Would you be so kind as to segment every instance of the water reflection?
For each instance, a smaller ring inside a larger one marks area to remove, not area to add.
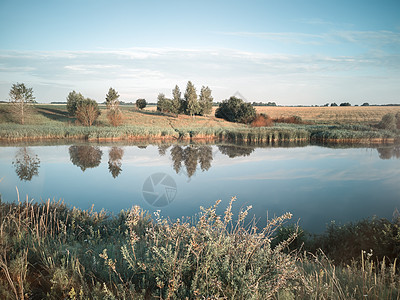
[[[118,177],[122,170],[122,159],[124,152],[122,148],[118,147],[112,147],[109,152],[109,155],[108,168],[113,177],[114,178]]]
[[[182,170],[182,165],[184,164],[188,178],[192,177],[195,173],[199,164],[202,171],[206,171],[210,169],[213,158],[212,147],[205,145],[206,146],[189,145],[185,147],[178,145],[174,145],[170,151],[171,157],[173,164],[173,168],[178,175]]]
[[[99,147],[95,146],[82,145],[80,146],[70,146],[69,149],[70,159],[73,164],[79,167],[80,167],[83,172],[88,168],[94,168],[98,166],[99,166],[100,162],[101,162],[102,152]]]
[[[15,167],[15,171],[20,180],[27,181],[31,181],[34,176],[38,176],[39,172],[38,172],[40,164],[40,160],[37,155],[33,153],[27,147],[23,147],[18,150],[12,163]]]
[[[389,159],[393,158],[400,159],[400,145],[393,145],[389,146],[376,148],[379,154],[379,158],[386,160]]]
[[[255,148],[253,147],[244,146],[232,145],[219,145],[218,148],[221,153],[228,156],[228,157],[232,158],[240,156],[248,156],[253,152]]]
[[[167,144],[162,144],[158,146],[158,152],[160,156],[165,156],[166,154],[166,152],[171,145]]]

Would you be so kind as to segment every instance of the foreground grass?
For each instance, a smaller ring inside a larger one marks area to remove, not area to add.
[[[399,299],[400,283],[396,262],[384,260],[380,263],[375,262],[369,254],[362,252],[360,261],[353,261],[349,266],[335,265],[323,253],[301,254],[288,250],[298,234],[297,230],[272,245],[279,229],[292,216],[288,214],[268,221],[266,228],[256,228],[256,224],[245,221],[250,207],[234,218],[231,211],[234,198],[222,216],[216,214],[217,202],[215,206],[202,210],[197,220],[184,220],[168,221],[157,214],[152,218],[137,206],[116,216],[111,216],[103,212],[85,211],[67,208],[62,202],[37,204],[29,202],[14,204],[0,202],[0,298],[7,299],[229,299]]]

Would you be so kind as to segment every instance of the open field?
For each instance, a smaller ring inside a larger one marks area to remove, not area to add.
[[[400,112],[400,106],[375,106],[343,107],[337,106],[339,107],[256,107],[258,113],[265,113],[272,118],[299,116],[305,121],[308,122],[320,124],[376,124],[381,120],[382,116],[388,113],[395,113]]]
[[[154,106],[149,107],[141,111],[137,110],[134,106],[122,106],[123,118],[123,125],[116,127],[110,126],[106,116],[106,110],[104,105],[100,106],[101,114],[95,125],[90,127],[79,126],[75,118],[68,115],[65,105],[40,104],[35,106],[35,111],[26,121],[26,125],[15,124],[10,114],[8,104],[0,104],[0,139],[7,140],[63,139],[106,139],[115,140],[120,139],[179,140],[203,140],[224,141],[257,144],[270,143],[280,141],[308,141],[366,143],[372,143],[393,142],[399,138],[399,130],[393,131],[378,129],[375,125],[379,122],[383,115],[389,112],[394,113],[400,112],[400,107],[255,107],[260,112],[264,112],[273,118],[297,116],[301,116],[305,124],[285,124],[277,123],[271,127],[265,127],[253,128],[248,125],[229,122],[210,116],[195,116],[164,114],[157,112]]]
[[[286,118],[294,116],[299,116],[306,122],[321,124],[376,124],[381,120],[382,116],[388,113],[395,113],[400,112],[400,106],[357,106],[345,107],[341,106],[333,107],[292,107],[278,106],[274,107],[270,106],[255,106],[257,113],[265,113],[274,119],[282,117]],[[152,107],[145,108],[150,111],[156,111],[156,107],[152,105]],[[217,108],[214,105],[213,110],[213,116]]]

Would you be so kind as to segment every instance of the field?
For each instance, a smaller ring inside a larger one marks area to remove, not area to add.
[[[259,106],[255,106],[257,113],[265,113],[274,119],[282,117],[300,116],[304,121],[317,124],[376,124],[381,120],[382,116],[388,113],[395,113],[400,112],[400,106],[363,106],[341,107],[342,106],[334,107],[291,107],[279,106],[275,107]],[[150,111],[156,111],[156,106],[146,108]],[[213,116],[214,114],[217,107],[213,107]]]
[[[338,107],[262,107],[258,106],[256,109],[258,113],[264,113],[268,115],[272,118],[299,116],[306,122],[314,124],[362,124],[369,125],[378,123],[384,114],[400,112],[400,106],[378,106]],[[213,117],[217,107],[213,107],[213,114],[210,116],[198,116],[192,117],[185,115],[178,116],[158,113],[155,106],[148,106],[144,110],[140,111],[133,106],[121,106],[124,116],[124,124],[145,126],[168,127],[176,128],[189,126],[193,127],[234,127],[239,125]],[[65,105],[49,104],[40,104],[36,106],[37,111],[29,121],[33,124],[64,123],[74,123],[76,119],[68,116]],[[0,123],[8,123],[12,121],[9,115],[6,104],[0,104]],[[99,125],[108,125],[106,114],[105,106],[100,106],[102,114],[99,119]]]
[[[128,139],[174,140],[178,139],[187,140],[199,140],[222,141],[261,144],[276,142],[289,142],[306,141],[366,143],[384,143],[393,142],[399,138],[399,130],[392,131],[379,129],[376,125],[386,113],[400,113],[400,107],[396,106],[379,107],[375,106],[367,107],[255,107],[259,113],[265,113],[273,119],[277,118],[297,116],[302,118],[304,124],[287,124],[277,123],[271,127],[252,127],[248,125],[229,122],[212,116],[196,116],[192,117],[185,115],[164,114],[157,111],[154,105],[138,111],[134,106],[122,106],[123,118],[123,125],[116,127],[111,126],[106,116],[106,109],[105,105],[100,105],[101,114],[94,126],[88,127],[80,126],[74,117],[69,117],[65,105],[38,104],[34,106],[34,110],[30,117],[26,119],[26,125],[15,124],[12,118],[7,104],[0,104],[0,139],[7,140],[62,139]]]

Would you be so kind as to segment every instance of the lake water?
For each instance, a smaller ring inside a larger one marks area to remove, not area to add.
[[[232,196],[236,196],[235,211],[253,205],[249,215],[255,215],[261,227],[265,223],[266,217],[291,212],[295,220],[300,219],[300,226],[312,232],[322,232],[332,220],[341,223],[358,220],[375,215],[391,219],[395,209],[400,209],[400,148],[396,146],[381,146],[377,148],[333,148],[309,145],[300,147],[265,147],[259,148],[234,145],[157,145],[140,146],[119,144],[99,144],[80,143],[67,145],[38,145],[0,146],[0,193],[3,201],[17,201],[17,188],[22,201],[27,196],[35,201],[50,199],[63,199],[68,205],[88,209],[94,204],[95,211],[105,210],[114,213],[137,205],[150,212],[161,210],[161,215],[174,219],[183,216],[192,216],[199,212],[199,206],[208,207],[214,204],[216,200],[221,199],[219,212],[223,213]]]

